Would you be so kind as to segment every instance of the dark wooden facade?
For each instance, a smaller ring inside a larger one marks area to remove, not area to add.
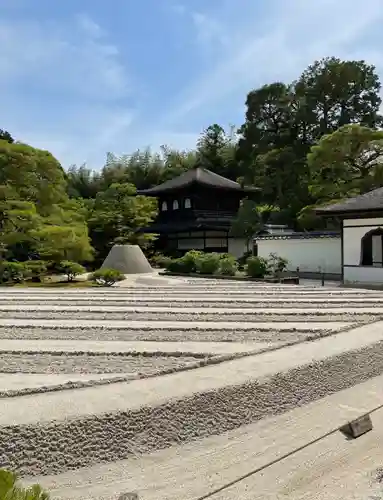
[[[159,235],[156,245],[159,251],[172,254],[181,254],[191,249],[221,252],[228,252],[230,244],[230,230],[232,222],[236,215],[241,201],[245,197],[253,197],[257,191],[255,188],[244,188],[237,183],[201,168],[195,168],[176,178],[150,189],[139,191],[138,194],[157,197],[158,203],[158,215],[156,219],[149,227],[141,229],[145,232],[155,233]]]

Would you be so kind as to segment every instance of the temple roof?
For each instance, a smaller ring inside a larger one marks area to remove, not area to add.
[[[243,192],[253,192],[258,191],[258,188],[252,187],[243,187],[237,182],[230,180],[202,167],[195,167],[183,173],[179,176],[165,182],[157,186],[144,190],[137,191],[137,194],[151,196],[156,196],[160,194],[186,187],[194,183],[220,189]]]
[[[322,207],[316,209],[316,213],[320,215],[335,215],[345,213],[366,212],[370,212],[383,210],[383,187],[382,187],[366,193],[343,201],[338,203]]]

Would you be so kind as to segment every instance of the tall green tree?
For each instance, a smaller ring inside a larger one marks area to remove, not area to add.
[[[311,176],[307,160],[307,155],[312,147],[325,135],[331,133],[346,124],[359,124],[375,129],[383,122],[379,110],[381,104],[379,79],[374,67],[362,61],[344,61],[334,58],[325,58],[309,66],[298,79],[290,84],[278,83],[266,85],[249,93],[247,97],[246,121],[239,130],[240,136],[237,149],[237,159],[241,163],[246,180],[261,188],[262,202],[280,206],[283,212],[294,217],[306,206],[313,205],[317,202],[315,192],[310,188]]]
[[[102,182],[100,173],[98,173],[90,169],[84,164],[79,167],[72,165],[66,174],[67,190],[68,196],[72,198],[77,198],[90,199],[95,198],[97,194],[102,188]]]
[[[250,245],[255,234],[263,229],[264,225],[268,222],[273,213],[279,212],[279,207],[266,205],[260,205],[249,199],[244,199],[242,201],[236,217],[233,221],[230,231],[231,235],[237,238],[241,238],[245,239],[248,252],[250,249]]]
[[[380,113],[381,98],[380,93],[381,86],[378,75],[374,66],[368,64],[364,61],[343,61],[334,57],[329,57],[315,62],[306,69],[294,85],[294,95],[303,103],[302,110],[310,127],[310,138],[313,142],[347,124],[358,124],[372,128],[375,128],[382,124],[382,117]]]
[[[14,139],[9,132],[3,129],[0,129],[0,140],[3,140],[9,143],[13,143],[14,141]]]
[[[137,230],[147,225],[153,220],[157,213],[157,203],[154,199],[143,196],[137,196],[135,186],[131,184],[119,184],[115,183],[103,192],[98,193],[91,213],[88,222],[92,243],[97,252],[97,256],[99,260],[103,260],[109,251],[111,246],[116,243],[122,244],[127,243],[141,243],[143,246],[148,240],[152,241],[152,236],[148,235],[138,235]]]
[[[22,200],[35,203],[39,213],[44,214],[49,213],[50,207],[54,204],[59,204],[67,199],[65,176],[64,171],[59,162],[55,159],[51,153],[20,143],[11,143],[4,141],[0,141],[0,185],[6,185],[11,186],[15,194]]]
[[[383,131],[357,125],[345,125],[334,132],[321,138],[317,145],[313,146],[308,156],[311,184],[310,189],[314,198],[320,203],[366,192],[381,185],[381,174],[383,163]]]

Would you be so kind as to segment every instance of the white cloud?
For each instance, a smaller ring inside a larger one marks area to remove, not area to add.
[[[220,49],[229,47],[230,41],[230,33],[226,30],[224,25],[216,19],[212,18],[208,15],[200,12],[192,12],[191,16],[194,26],[196,34],[196,42],[201,45],[204,53],[209,52],[207,53],[215,52]]]
[[[258,18],[259,3],[251,0],[236,0],[225,4],[227,8],[217,10],[215,14],[204,14],[204,25],[221,26],[212,31],[205,41],[209,49],[214,41],[218,46],[222,46],[221,32],[230,34],[230,41],[210,65],[212,69],[198,76],[191,85],[184,89],[175,101],[171,110],[163,116],[163,126],[175,127],[187,116],[189,120],[193,114],[203,115],[205,109],[214,110],[225,104],[226,99],[244,101],[247,93],[250,89],[275,80],[289,81],[297,77],[304,68],[316,59],[326,56],[352,57],[363,54],[365,59],[383,69],[382,58],[376,52],[373,45],[365,41],[371,30],[383,20],[383,12],[381,0],[370,0],[367,8],[357,0],[318,0],[311,2],[304,0],[275,0],[269,2],[269,7]],[[197,37],[201,42],[201,34],[197,32]],[[193,12],[190,17],[195,21]],[[209,121],[215,121],[212,115]]]
[[[131,82],[117,47],[109,42],[106,33],[86,14],[76,16],[68,24],[24,21],[16,22],[0,21],[0,88],[3,96],[1,127],[9,129],[12,134],[24,141],[51,150],[66,167],[69,163],[90,160],[93,167],[100,167],[98,163],[108,149],[116,147],[123,138],[132,122],[135,113],[126,104],[131,88]]]

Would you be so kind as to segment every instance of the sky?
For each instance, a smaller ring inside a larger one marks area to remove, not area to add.
[[[0,127],[9,131],[17,140],[51,151],[65,167],[86,163],[92,169],[102,168],[107,153],[126,154],[150,146],[155,152],[162,144],[181,149],[193,148],[200,133],[211,124],[218,123],[228,130],[231,125],[240,126],[244,121],[246,93],[262,85],[276,81],[290,82],[315,60],[329,55],[344,59],[363,59],[375,65],[379,74],[383,77],[383,0],[203,0],[0,0],[0,86],[1,96]]]

